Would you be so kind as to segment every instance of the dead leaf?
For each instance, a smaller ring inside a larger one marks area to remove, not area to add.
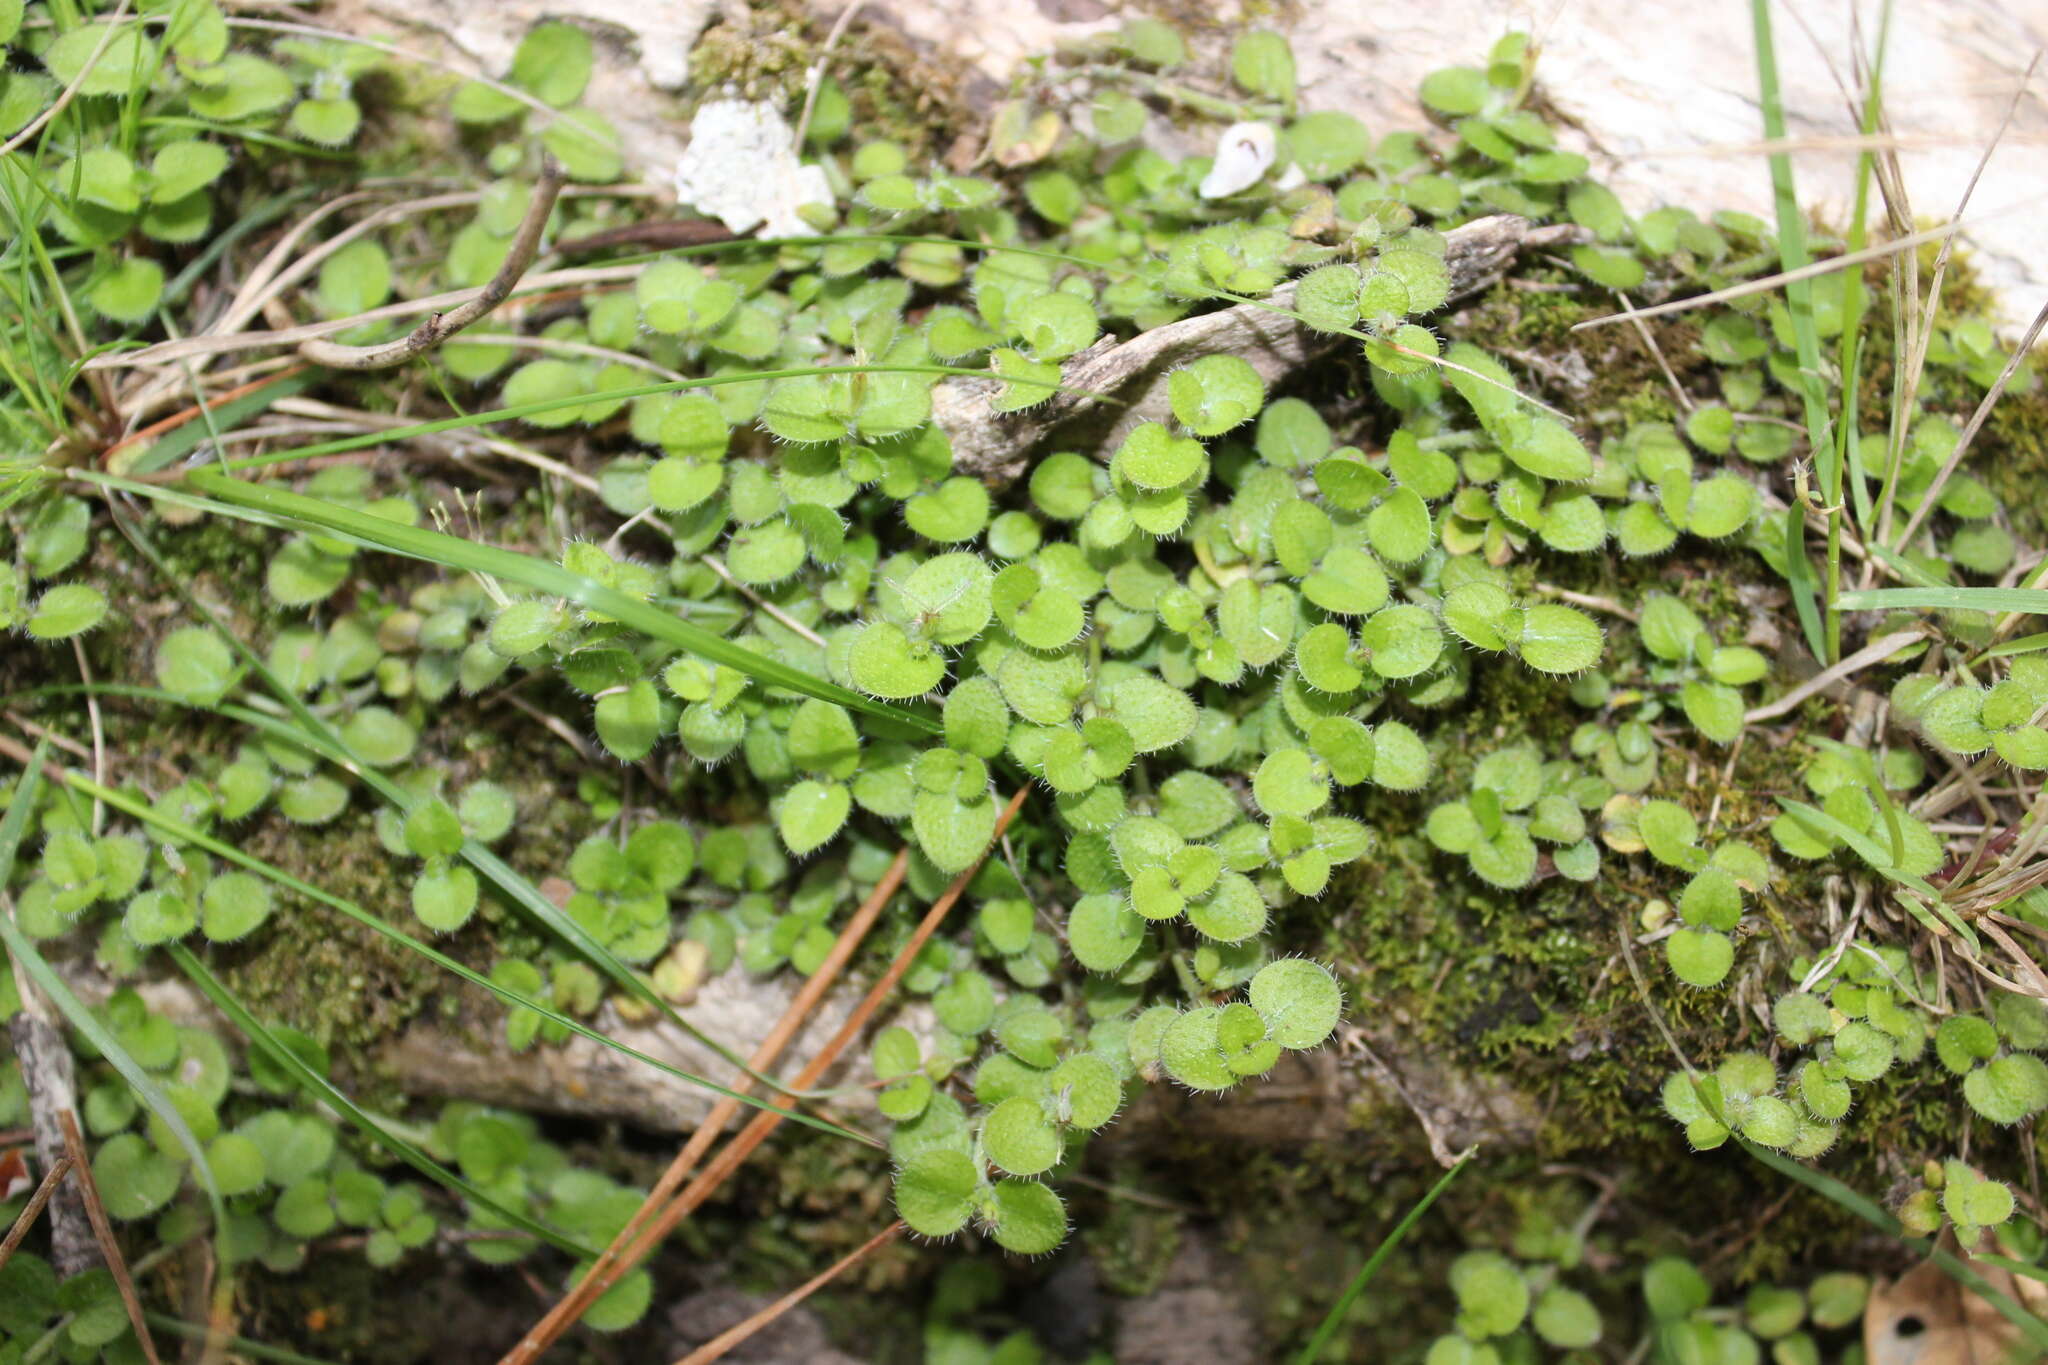
[[[32,1188],[35,1183],[30,1175],[23,1149],[18,1148],[0,1152],[0,1202],[5,1202]]]
[[[1880,1282],[1871,1293],[1863,1322],[1867,1365],[1996,1365],[2037,1358],[2021,1346],[2017,1330],[1988,1300],[1962,1287],[1930,1258],[1893,1283]],[[1992,1286],[2037,1311],[2048,1307],[2048,1285],[2022,1279],[1994,1266],[1975,1264],[1975,1268]]]

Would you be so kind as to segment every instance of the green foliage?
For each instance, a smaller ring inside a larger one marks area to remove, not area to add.
[[[1806,566],[1790,492],[1809,328],[1839,336],[1841,311],[1743,302],[1703,314],[1679,413],[1658,388],[1562,418],[1525,398],[1546,376],[1449,318],[1445,232],[1485,212],[1578,224],[1589,238],[1541,269],[1608,289],[1688,293],[1750,278],[1778,253],[1763,224],[1665,209],[1633,217],[1531,106],[1533,47],[1519,34],[1421,86],[1437,130],[1378,138],[1341,111],[1299,109],[1295,56],[1274,32],[1236,34],[1226,59],[1243,107],[1161,77],[1195,58],[1170,24],[1140,17],[1097,42],[1085,84],[1090,134],[1021,98],[997,117],[988,176],[934,170],[907,140],[841,145],[854,106],[827,81],[808,140],[845,194],[817,211],[828,240],[656,259],[629,280],[440,350],[433,391],[506,424],[494,447],[574,466],[543,507],[505,503],[503,531],[440,484],[335,464],[289,493],[198,470],[185,485],[292,528],[260,549],[262,598],[213,625],[121,611],[90,503],[43,481],[6,490],[15,555],[0,586],[0,620],[40,642],[135,640],[162,691],[238,730],[157,790],[155,810],[200,833],[280,829],[315,853],[342,847],[368,785],[384,879],[456,959],[488,962],[511,1050],[558,1045],[607,1005],[637,1021],[724,971],[812,974],[903,842],[918,903],[966,874],[965,904],[903,977],[936,1024],[885,1028],[871,1046],[901,1217],[927,1238],[974,1228],[1015,1255],[1050,1254],[1069,1232],[1058,1183],[1145,1082],[1216,1094],[1332,1038],[1357,981],[1306,956],[1360,881],[1434,849],[1440,919],[1458,932],[1520,917],[1562,877],[1590,909],[1629,894],[1701,1036],[1724,1006],[1768,1000],[1775,1037],[1671,1075],[1659,1098],[1694,1148],[1745,1142],[1815,1161],[1851,1129],[1856,1102],[1938,1067],[1993,1132],[2048,1110],[2047,1025],[2017,998],[1950,1013],[1925,958],[1868,931],[1817,943],[1783,884],[1813,862],[1926,897],[1947,856],[1907,728],[1938,755],[2048,769],[2048,668],[1961,612],[1944,619],[1957,649],[1901,649],[1885,739],[1804,738],[1797,776],[1734,777],[1768,738],[1748,718],[1795,681],[1749,555],[1791,580]],[[167,1114],[197,1135],[227,1208],[222,1257],[287,1272],[339,1230],[387,1269],[466,1218],[482,1261],[602,1245],[634,1209],[634,1194],[568,1162],[525,1116],[450,1105],[419,1144],[449,1194],[375,1175],[400,1139],[341,1135],[325,1047],[272,1023],[239,1080],[220,1041],[153,1016],[124,989],[100,1013],[166,1098],[142,1105],[127,1076],[88,1056],[83,1092],[110,1208],[125,1221],[171,1212],[196,1168]],[[24,54],[82,91],[60,132],[21,154],[52,193],[7,249],[26,290],[47,266],[98,344],[122,345],[179,313],[215,219],[239,221],[274,154],[379,144],[356,91],[387,59],[362,45],[297,38],[230,51],[220,12],[199,3],[191,32],[124,24],[87,74],[92,25],[39,27]],[[334,319],[490,278],[506,257],[543,150],[585,182],[622,174],[617,134],[587,106],[592,38],[553,20],[527,33],[503,81],[463,84],[449,106],[487,183],[468,222],[350,239],[303,286],[308,313]],[[1050,400],[1081,352],[1249,296],[1341,341],[1371,418],[1228,354],[1188,357],[1107,448],[1034,453],[1015,488],[957,462],[934,400],[943,365],[986,366],[990,421]],[[196,940],[260,951],[306,907],[208,847],[92,826],[52,804],[14,895],[25,941],[73,939],[123,981]],[[1564,1281],[1577,1261],[1479,1245],[1450,1267],[1456,1325],[1429,1353],[1438,1365],[1610,1346],[1611,1302]],[[1936,584],[2005,574],[2022,552],[1985,483],[1942,470],[1960,429],[1930,413],[1895,440],[1851,434],[1900,515],[1931,514],[1918,542],[1866,552]],[[1843,1325],[1861,1291],[1759,1287],[1733,1309],[1687,1263],[1657,1260],[1642,1282],[1659,1349],[1675,1359],[1812,1358],[1804,1329]],[[1150,108],[1117,85],[1257,129],[1273,163],[1215,200],[1206,157],[1177,162],[1137,143]],[[492,783],[499,732],[476,729],[467,699],[530,705],[595,759],[549,794]],[[1901,1211],[1920,1230],[2010,1227],[2005,1186],[1951,1161]],[[2004,359],[1962,319],[1936,340],[1942,404],[1975,398]],[[348,764],[274,726],[258,683],[334,732]],[[630,1327],[656,1292],[643,1272],[599,1302],[592,1326]],[[54,447],[20,382],[0,403],[12,448]],[[483,851],[518,834],[519,853],[554,863],[550,902]],[[5,344],[19,376],[68,373],[67,339]],[[550,242],[613,224],[617,208],[584,198],[558,207]],[[98,1282],[72,1287],[74,1322],[121,1332]],[[1021,785],[1036,790],[990,859],[1000,803]],[[432,574],[394,574],[365,548],[426,560]],[[20,61],[4,89],[54,99]],[[64,1293],[23,1269],[22,1303]],[[1745,840],[1768,820],[1781,868]],[[221,634],[252,628],[259,669]]]

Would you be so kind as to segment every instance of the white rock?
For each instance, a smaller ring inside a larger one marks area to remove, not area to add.
[[[813,229],[797,214],[802,205],[833,203],[831,187],[822,168],[799,162],[792,129],[773,105],[739,100],[715,100],[701,106],[692,121],[690,142],[676,166],[674,183],[678,199],[741,234],[763,225],[770,236],[806,235]]]

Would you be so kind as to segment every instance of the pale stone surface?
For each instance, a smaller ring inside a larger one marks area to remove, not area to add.
[[[1375,135],[1427,122],[1413,95],[1423,74],[1445,65],[1481,62],[1494,39],[1509,29],[1529,30],[1542,45],[1539,79],[1558,110],[1579,126],[1565,140],[1593,157],[1597,173],[1638,212],[1663,203],[1771,214],[1769,168],[1748,146],[1761,138],[1748,7],[1736,0],[1686,6],[1613,0],[1534,4],[1518,0],[1438,0],[1428,5],[1371,5],[1309,0],[1272,21],[1289,37],[1297,59],[1305,107],[1354,112]],[[1916,218],[1952,215],[2033,54],[2048,44],[2048,7],[2022,0],[1923,0],[1897,7],[1885,81]],[[2048,72],[2039,70],[1977,192],[1970,241],[2010,320],[2030,318],[2048,293]],[[1028,58],[1114,27],[1137,6],[1082,0],[874,0],[863,14],[972,65],[985,78],[969,88],[1003,92]],[[1828,63],[1846,66],[1850,5],[1829,2],[1777,8],[1777,52],[1792,135],[1839,138],[1857,127]],[[1796,162],[1802,200],[1830,219],[1846,222],[1853,204],[1853,149],[1802,150]],[[1195,53],[1219,70],[1223,39],[1196,36]],[[1226,2],[1213,11],[1224,24],[1243,6]],[[1794,9],[1813,29],[1824,52],[1795,22]],[[837,13],[840,0],[814,0],[820,13]]]
[[[1423,74],[1446,64],[1478,62],[1501,32],[1522,28],[1540,41],[1543,90],[1571,123],[1564,140],[1593,158],[1597,174],[1638,211],[1664,203],[1771,214],[1769,170],[1752,145],[1761,137],[1748,6],[1737,0],[1687,6],[1608,0],[1537,4],[1530,0],[1440,0],[1422,7],[1303,0],[1272,19],[1269,5],[1222,0],[1210,9],[1218,29],[1194,36],[1194,79],[1226,69],[1227,30],[1248,7],[1287,34],[1297,56],[1305,106],[1353,112],[1376,134],[1426,124],[1413,95]],[[412,44],[433,33],[494,73],[502,73],[526,28],[547,17],[578,22],[599,38],[600,64],[588,100],[621,127],[629,162],[666,180],[686,142],[682,111],[667,94],[685,85],[688,51],[717,8],[715,0],[503,0],[484,6],[437,0],[336,0],[321,10],[323,22]],[[1885,81],[1915,218],[1952,215],[2033,54],[2048,45],[2048,7],[2031,0],[1918,0],[1896,8]],[[868,0],[856,24],[886,25],[970,74],[961,86],[987,113],[1033,57],[1108,30],[1145,7],[1122,0]],[[2036,75],[1978,189],[1968,239],[2010,323],[2029,318],[2048,296],[2048,70]],[[1791,133],[1823,141],[1852,135],[1857,124],[1831,66],[1846,70],[1851,5],[1844,0],[1777,8],[1777,48]],[[1802,200],[1832,220],[1846,221],[1853,203],[1855,150],[1837,143],[1803,149],[1796,158]],[[1212,151],[1215,129],[1182,139],[1157,118],[1152,135],[1185,152]],[[845,0],[808,0],[823,30],[841,12]]]
[[[688,82],[688,54],[717,6],[714,0],[490,0],[485,5],[458,0],[331,0],[317,9],[317,22],[324,26],[377,38],[448,61],[455,69],[502,77],[509,69],[520,41],[532,26],[548,19],[574,23],[592,36],[595,55],[594,73],[583,102],[603,113],[619,130],[628,165],[667,176],[686,144],[687,106],[677,98]]]

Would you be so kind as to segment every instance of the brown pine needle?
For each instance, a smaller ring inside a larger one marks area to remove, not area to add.
[[[812,1294],[872,1253],[900,1235],[905,1226],[899,1219],[828,1269],[677,1361],[675,1365],[709,1365],[771,1324]]]
[[[75,1114],[67,1108],[59,1113],[74,1179],[80,1188],[91,1224],[122,1299],[136,1337],[150,1365],[161,1364],[127,1265],[112,1230],[92,1174],[89,1160]]]
[[[575,1289],[556,1304],[503,1359],[507,1363],[534,1359],[585,1312],[597,1294],[583,1295],[583,1287],[611,1270],[637,1233],[659,1212],[664,1201],[674,1194],[742,1106],[735,1097],[721,1097],[652,1189],[641,1207],[594,1263]],[[749,1072],[762,1073],[773,1067],[865,937],[908,873],[908,847],[899,850],[870,894],[844,926],[827,958],[805,983],[748,1061]],[[752,1076],[743,1074],[733,1081],[733,1089],[744,1094],[752,1088]]]
[[[67,1155],[58,1159],[45,1175],[23,1210],[0,1244],[0,1268],[4,1268],[53,1195],[72,1165],[72,1159]]]
[[[563,1300],[502,1359],[499,1365],[521,1365],[534,1359],[595,1301],[655,1248],[682,1221],[698,1207],[765,1141],[785,1116],[780,1110],[759,1110],[754,1118],[668,1206],[643,1226],[621,1256],[611,1247]],[[901,979],[1016,816],[1030,790],[1026,786],[1017,791],[999,815],[988,848],[956,877],[930,908],[911,937],[831,1040],[812,1058],[789,1088],[800,1091],[812,1088],[858,1035]]]

